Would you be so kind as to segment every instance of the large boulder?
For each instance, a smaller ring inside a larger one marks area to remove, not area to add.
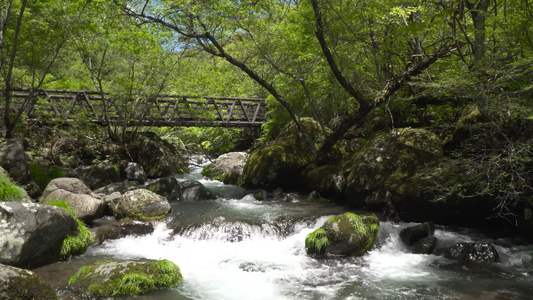
[[[80,179],[74,178],[56,178],[49,183],[45,189],[41,197],[40,202],[45,203],[49,203],[53,201],[64,201],[72,208],[78,218],[86,223],[103,216],[105,206],[105,202],[97,198],[85,184]]]
[[[75,236],[78,232],[78,224],[74,218],[65,210],[57,207],[46,205],[30,203],[10,202],[0,202],[0,263],[25,268],[32,268],[55,262],[59,260],[63,241],[69,236]]]
[[[126,147],[129,155],[133,160],[142,166],[148,178],[159,178],[177,174],[178,173],[184,173],[188,171],[187,159],[181,156],[175,146],[157,136],[155,133],[149,132],[145,132],[143,133],[138,133],[134,136],[130,133],[127,137],[132,140],[127,143]]]
[[[379,229],[379,221],[374,214],[360,216],[352,213],[347,212],[343,214],[332,217],[320,228],[307,235],[305,242],[306,251],[308,255],[320,256],[329,254],[333,255],[354,256],[359,256],[370,250],[374,245],[376,241]]]
[[[69,178],[66,177],[62,178],[56,178],[49,182],[42,194],[41,198],[47,198],[49,194],[57,190],[64,190],[76,194],[91,194],[91,190],[89,188],[84,182],[77,178]]]
[[[307,165],[313,161],[313,155],[301,133],[292,121],[282,131],[275,140],[253,151],[247,161],[240,181],[241,185],[248,188],[264,188],[271,189],[279,187],[286,189],[292,189],[300,184],[300,175]],[[302,118],[300,121],[307,130],[312,138],[317,149],[323,141],[324,137],[321,126],[315,121],[309,118]],[[335,148],[332,152],[332,156],[341,156],[341,150]]]
[[[106,298],[124,295],[135,295],[144,293],[155,289],[173,287],[179,284],[183,278],[178,266],[172,262],[167,260],[161,260],[159,261],[131,261],[117,262],[97,263],[96,265],[83,267],[69,280],[69,285],[74,289],[92,298]]]
[[[10,139],[8,140],[0,140],[0,167],[4,168],[15,181],[19,183],[24,184],[30,180],[30,176],[31,172],[28,166],[27,162],[27,158],[22,141],[15,139]]]
[[[77,176],[84,182],[92,189],[97,189],[103,187],[112,183],[121,181],[120,177],[117,171],[107,160],[96,165],[83,166],[76,169]]]
[[[217,158],[213,163],[209,165],[203,170],[202,175],[206,176],[212,179],[219,180],[227,184],[237,184],[239,179],[243,172],[244,167],[249,156],[249,154],[242,152],[231,152],[222,155]]]
[[[171,207],[167,199],[155,193],[145,189],[139,189],[127,192],[120,197],[113,209],[114,216],[118,219],[130,219],[143,221],[149,219],[161,219],[170,212]]]
[[[190,202],[205,200],[211,200],[216,198],[216,196],[198,181],[194,180],[187,180],[179,183],[178,188],[179,186],[179,201]]]
[[[0,264],[0,299],[22,299],[45,300],[59,299],[54,290],[54,289],[39,276],[31,271],[10,266]]]
[[[42,198],[40,202],[46,204],[55,201],[63,201],[67,203],[73,210],[78,218],[84,222],[88,223],[98,218],[102,217],[104,212],[105,206],[105,202],[90,195],[86,194],[76,194],[62,189],[58,189],[49,194],[48,194],[46,198]]]

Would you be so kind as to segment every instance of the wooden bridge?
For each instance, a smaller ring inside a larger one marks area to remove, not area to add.
[[[157,127],[170,126],[225,127],[260,127],[266,120],[266,110],[265,99],[257,98],[211,97],[169,95],[159,95],[153,98],[143,99],[115,99],[108,94],[91,91],[41,89],[35,90],[18,88],[13,90],[12,97],[12,107],[19,108],[26,104],[24,113],[30,121],[37,121],[54,123],[81,120],[101,125],[144,126],[153,126]]]

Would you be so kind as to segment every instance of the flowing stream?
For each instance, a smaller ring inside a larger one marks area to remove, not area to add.
[[[533,247],[511,238],[491,238],[473,230],[437,227],[435,234],[439,241],[437,248],[461,242],[492,242],[500,254],[500,262],[489,266],[465,265],[439,256],[410,254],[403,246],[398,236],[399,229],[413,224],[381,223],[377,245],[369,253],[357,258],[332,258],[318,260],[305,255],[304,242],[306,235],[323,224],[330,216],[348,211],[345,207],[325,203],[257,201],[244,190],[234,186],[226,186],[219,182],[201,179],[202,183],[219,196],[217,200],[192,203],[173,202],[173,216],[165,222],[157,223],[152,234],[106,241],[101,245],[92,247],[83,255],[66,262],[58,263],[35,270],[58,290],[62,299],[79,299],[78,295],[72,294],[67,285],[68,278],[80,267],[98,261],[148,259],[169,259],[180,267],[185,280],[176,288],[156,291],[130,299],[426,299],[533,299]],[[197,169],[180,179],[202,178]]]

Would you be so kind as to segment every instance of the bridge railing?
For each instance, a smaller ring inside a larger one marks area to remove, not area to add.
[[[28,89],[15,89],[12,94],[14,106],[20,105],[24,102],[30,100],[31,105],[27,106],[25,113],[29,119],[49,121],[67,121],[82,118],[90,122],[100,124],[122,124],[128,126],[140,125],[153,126],[213,126],[236,127],[250,127],[261,126],[266,120],[266,106],[263,98],[211,97],[171,95],[159,95],[153,98],[145,99],[115,99],[106,93],[100,93],[92,91],[47,89],[32,90]]]

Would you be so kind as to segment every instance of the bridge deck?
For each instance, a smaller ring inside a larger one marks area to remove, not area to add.
[[[266,120],[266,111],[265,99],[257,98],[213,97],[169,95],[159,95],[153,98],[145,99],[114,99],[108,94],[103,94],[93,91],[41,89],[37,90],[23,89],[14,89],[12,95],[14,107],[22,107],[27,102],[25,113],[29,120],[36,120],[48,122],[83,120],[97,124],[104,125],[108,124],[130,126],[188,126],[211,127],[260,127]]]

